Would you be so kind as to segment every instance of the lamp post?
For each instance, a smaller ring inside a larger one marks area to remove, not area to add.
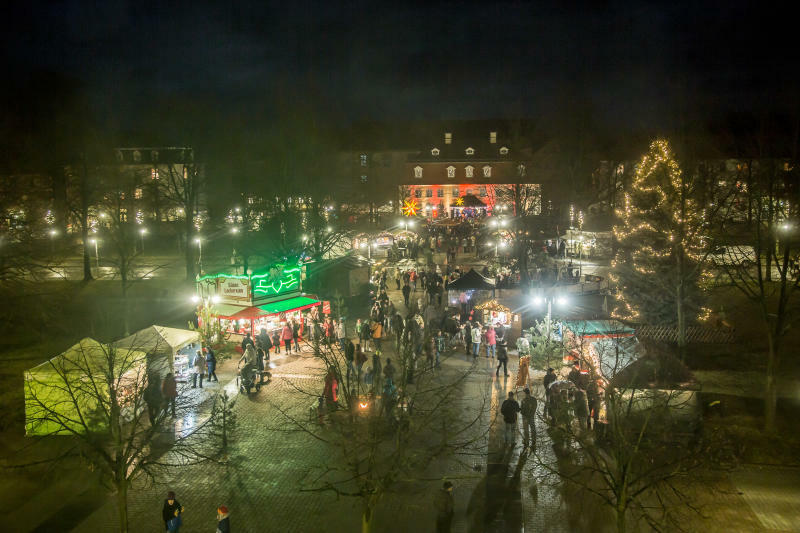
[[[58,231],[54,229],[50,229],[49,232],[51,244],[51,254],[55,254],[55,238],[58,234]]]
[[[538,307],[546,303],[547,307],[546,322],[546,334],[545,341],[549,347],[552,335],[552,304],[555,302],[557,306],[565,307],[569,304],[567,297],[563,295],[547,294],[549,295],[538,295],[533,298],[534,305]],[[547,352],[547,363],[549,367],[549,349]]]
[[[100,265],[99,258],[98,240],[94,238],[90,240],[90,244],[94,244],[96,255],[96,265],[99,272]]]

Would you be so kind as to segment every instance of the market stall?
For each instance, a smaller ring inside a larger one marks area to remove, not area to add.
[[[483,325],[497,327],[499,324],[504,330],[504,336],[510,349],[516,345],[516,341],[521,335],[521,316],[512,312],[509,308],[492,299],[475,306],[476,313],[474,318],[479,319]]]
[[[565,321],[563,325],[563,337],[568,359],[579,363],[582,372],[593,373],[602,379],[612,376],[619,370],[627,366],[636,358],[637,342],[634,329],[616,320],[581,320],[577,321]]]
[[[306,266],[298,264],[278,263],[245,275],[234,275],[222,273],[198,277],[196,285],[197,291],[196,300],[199,306],[209,306],[210,315],[218,321],[223,330],[240,338],[248,333],[254,336],[264,328],[270,335],[292,321],[299,324],[301,336],[306,325],[306,314],[312,309],[321,305],[321,301],[313,296],[302,292]]]
[[[147,369],[148,375],[156,374],[161,378],[165,377],[167,373],[172,372],[178,380],[187,379],[191,362],[193,356],[200,347],[200,335],[195,331],[179,329],[153,325],[117,341],[113,345],[119,348],[130,348],[142,351],[147,353]]]
[[[494,280],[483,276],[473,269],[471,269],[459,278],[447,284],[447,294],[449,305],[453,307],[459,307],[463,317],[467,316],[477,302],[494,296],[496,286]]]
[[[119,391],[122,396],[121,403],[125,406],[125,396],[140,393],[146,385],[146,369],[147,353],[134,349],[112,347],[89,338],[85,338],[64,352],[24,373],[25,429],[27,436],[79,433],[102,428],[103,416],[98,414],[105,397],[109,394],[109,377],[120,384]],[[123,411],[122,416],[131,416],[129,412]]]

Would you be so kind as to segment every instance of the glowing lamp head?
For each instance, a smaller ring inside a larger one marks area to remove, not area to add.
[[[544,302],[544,299],[540,296],[535,296],[533,299],[533,304],[537,306],[541,306]]]
[[[201,243],[201,239],[199,238],[195,238],[194,241],[195,243],[199,244]]]
[[[239,230],[238,229],[237,227],[232,227],[230,231],[231,231],[232,234],[237,234]]]
[[[52,236],[56,236],[58,234],[57,230],[53,229],[49,231],[49,234]]]
[[[147,229],[146,228],[142,228],[139,230],[141,235],[143,235],[147,233]]]
[[[196,294],[191,297],[191,301],[194,303],[199,303],[200,301],[200,297]]]
[[[366,409],[368,406],[369,405],[368,402],[359,402],[359,405],[360,409]]]
[[[560,306],[566,306],[568,303],[568,298],[564,296],[561,296],[556,299],[556,303]]]
[[[211,302],[215,304],[220,302],[220,298],[219,295],[213,295],[211,298]]]

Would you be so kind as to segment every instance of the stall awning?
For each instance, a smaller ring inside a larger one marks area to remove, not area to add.
[[[215,304],[213,307],[213,313],[217,316],[223,318],[245,318],[236,315],[252,308],[242,306],[227,304]]]
[[[262,305],[258,307],[262,312],[260,316],[270,315],[288,311],[297,311],[320,305],[321,301],[309,297],[301,296],[297,297]]]

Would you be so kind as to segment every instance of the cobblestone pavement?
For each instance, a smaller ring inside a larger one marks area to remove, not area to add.
[[[185,509],[183,533],[215,530],[215,508],[222,503],[230,508],[234,532],[351,532],[360,530],[360,501],[344,497],[338,500],[330,493],[300,492],[300,481],[312,465],[326,464],[332,458],[326,444],[287,426],[277,407],[303,416],[315,398],[298,393],[298,389],[322,392],[320,361],[304,353],[274,360],[273,381],[249,397],[237,394],[236,409],[239,425],[231,456],[236,466],[191,466],[173,471],[154,486],[136,486],[130,493],[131,533],[163,531],[160,513],[166,491],[174,490]],[[456,457],[440,458],[420,476],[426,480],[409,480],[398,484],[377,506],[373,532],[434,531],[432,499],[443,478],[454,481],[455,515],[452,532],[532,532],[605,531],[603,513],[592,513],[578,496],[565,494],[561,487],[546,482],[539,462],[554,461],[553,443],[540,423],[535,449],[522,448],[519,435],[514,448],[503,448],[503,422],[498,409],[512,385],[517,366],[512,355],[508,381],[494,376],[494,360],[468,357],[460,351],[443,360],[443,373],[470,372],[464,383],[460,408],[467,417],[482,408],[480,423],[470,430],[475,443]],[[714,531],[765,531],[741,496],[730,491],[705,522],[697,521],[697,530]],[[117,520],[114,499],[108,499],[73,530],[81,532],[115,531]],[[221,381],[233,395],[232,361],[222,367]],[[542,398],[541,374],[533,374],[534,394]],[[402,299],[397,291],[390,291],[395,304],[402,309]],[[384,342],[386,356],[393,356],[392,342]],[[770,507],[767,500],[762,501],[766,513]],[[725,523],[728,529],[713,527]],[[744,525],[743,529],[729,524]]]

